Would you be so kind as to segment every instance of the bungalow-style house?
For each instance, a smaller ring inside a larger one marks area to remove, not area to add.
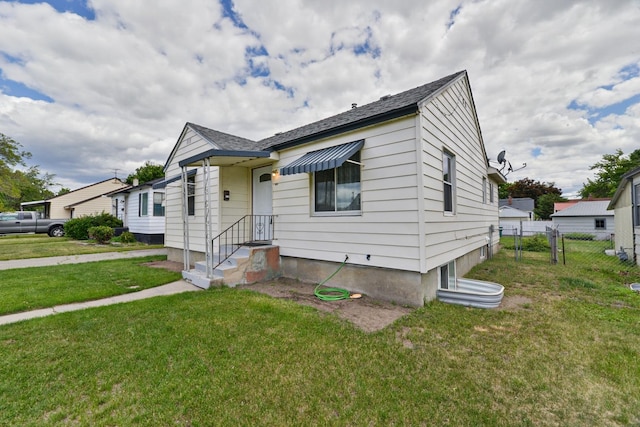
[[[534,217],[535,201],[531,198],[527,197],[517,198],[507,197],[509,198],[501,199],[499,201],[499,208],[505,207],[509,207],[518,210],[527,214],[527,218],[521,218],[524,220],[529,221],[533,221]]]
[[[154,189],[153,185],[164,180],[161,178],[140,184],[135,179],[132,185],[108,194],[112,201],[112,214],[123,221],[123,226],[134,235],[137,241],[149,244],[164,244],[165,217],[164,196],[166,191],[162,188]]]
[[[609,209],[613,209],[615,213],[615,247],[617,251],[622,251],[626,252],[629,258],[640,264],[640,168],[636,168],[624,174],[616,191],[608,206]]]
[[[88,215],[97,215],[103,212],[110,213],[112,210],[110,198],[105,195],[119,189],[127,187],[127,184],[116,178],[111,178],[106,180],[77,189],[65,194],[53,197],[49,199],[21,203],[21,209],[27,208],[33,210],[38,208],[42,209],[44,218],[59,219],[66,219],[75,218]]]
[[[419,306],[436,297],[438,288],[446,288],[497,249],[499,240],[497,186],[506,181],[497,169],[489,165],[467,73],[463,71],[395,95],[389,95],[367,105],[357,106],[339,114],[256,142],[189,123],[185,125],[165,165],[166,180],[156,185],[166,187],[166,219],[165,242],[170,260],[183,260],[186,278],[195,282],[193,264],[209,279],[224,278],[228,286],[262,277],[251,266],[264,265],[271,273],[318,283],[345,266],[326,284],[404,304]],[[227,257],[228,244],[239,234],[249,246],[262,243],[273,252],[257,252],[254,260],[244,263],[245,275],[228,276],[222,269],[233,263]]]
[[[562,234],[573,233],[581,233],[593,235],[596,240],[605,240],[610,238],[614,232],[614,211],[608,209],[610,200],[584,200],[574,204],[551,215],[550,216],[554,225]]]

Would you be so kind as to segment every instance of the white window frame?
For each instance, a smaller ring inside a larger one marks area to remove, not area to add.
[[[338,183],[337,180],[338,170],[344,166],[344,164],[341,167],[331,169],[334,175],[334,211],[316,211],[316,175],[318,172],[311,173],[311,191],[312,195],[311,199],[311,215],[319,217],[334,216],[360,216],[362,213],[362,174],[360,169],[359,175],[360,193],[360,209],[354,210],[337,210],[337,187]],[[354,163],[358,164],[359,168],[360,156],[360,150],[344,163]]]
[[[187,212],[188,216],[195,216],[195,192],[196,188],[195,176],[187,176]]]
[[[153,216],[158,217],[164,217],[165,215],[165,208],[164,203],[165,193],[163,192],[153,192]],[[161,214],[157,215],[156,212],[156,206],[160,206],[161,212]],[[160,199],[158,203],[156,201],[156,195],[160,195]]]
[[[139,193],[138,204],[139,202],[138,209],[138,216],[140,217],[144,217],[148,216],[148,193],[146,192],[141,192],[143,193]]]
[[[487,184],[488,182],[486,177],[483,177],[482,180],[482,203],[485,204],[487,203]]]
[[[455,215],[456,211],[456,190],[455,155],[446,150],[443,150],[443,160],[442,164],[443,170],[443,211],[445,215]],[[450,197],[451,209],[447,210],[447,191],[450,191]],[[449,180],[446,180],[447,176]]]
[[[442,265],[438,268],[438,289],[444,289],[455,290],[457,285],[456,284],[456,266],[455,259],[446,264]]]

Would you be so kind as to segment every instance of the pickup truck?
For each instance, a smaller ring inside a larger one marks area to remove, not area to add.
[[[6,212],[0,213],[0,235],[5,234],[28,233],[45,233],[52,237],[59,237],[64,236],[64,224],[68,219],[45,219],[39,218],[39,212],[21,211],[19,212]]]

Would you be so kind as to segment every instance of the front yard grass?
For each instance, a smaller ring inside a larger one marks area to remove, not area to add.
[[[62,304],[93,300],[133,292],[179,280],[182,274],[163,269],[148,267],[141,264],[148,262],[167,259],[165,255],[85,263],[14,269],[0,271],[0,315],[51,307]]]
[[[626,288],[627,283],[640,280],[638,269],[619,264],[549,265],[548,254],[526,253],[521,262],[514,262],[511,252],[501,251],[495,258],[475,267],[468,276],[505,284],[505,296],[521,302],[507,309],[483,310],[432,302],[379,332],[367,334],[336,317],[292,302],[238,289],[214,289],[68,313],[0,327],[0,425],[164,425],[451,425],[455,426],[634,425],[640,424],[640,296]]]
[[[163,248],[163,245],[147,245],[143,243],[99,245],[89,241],[80,241],[71,239],[66,237],[54,238],[39,234],[28,234],[26,235],[12,235],[0,236],[0,260],[7,260],[61,256],[124,251],[147,249]]]

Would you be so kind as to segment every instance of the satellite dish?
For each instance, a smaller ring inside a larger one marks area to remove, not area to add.
[[[498,154],[497,159],[497,160],[499,164],[503,164],[505,160],[505,156],[506,152],[507,151],[503,150]]]

